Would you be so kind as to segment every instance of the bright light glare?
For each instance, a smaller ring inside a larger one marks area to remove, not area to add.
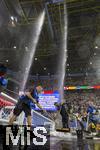
[[[9,17],[12,19],[10,20],[14,20],[14,17],[13,16]]]
[[[98,46],[95,46],[96,49],[98,49]]]
[[[16,46],[12,47],[15,49],[16,49]]]

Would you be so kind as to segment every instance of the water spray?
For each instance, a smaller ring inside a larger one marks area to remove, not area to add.
[[[29,74],[32,63],[34,59],[36,49],[39,39],[39,37],[41,32],[45,17],[45,10],[43,10],[43,11],[40,15],[37,20],[36,26],[35,37],[34,35],[33,40],[32,47],[28,56],[27,54],[25,57],[26,62],[25,60],[24,68],[26,68],[26,71],[25,69],[23,80],[21,86],[21,91],[24,91],[25,89]]]
[[[66,70],[67,55],[67,32],[68,34],[67,27],[67,21],[68,23],[67,16],[67,12],[66,3],[64,3],[64,28],[63,35],[62,48],[62,52],[61,56],[62,56],[61,60],[60,64],[61,62],[61,68],[60,81],[59,80],[60,89],[61,99],[63,102],[64,92],[64,82]]]

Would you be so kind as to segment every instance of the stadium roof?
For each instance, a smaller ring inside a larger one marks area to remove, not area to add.
[[[64,4],[63,0],[1,0],[0,3],[0,61],[7,62],[9,69],[14,71],[18,71],[22,69],[21,61],[24,53],[29,53],[29,46],[32,41],[33,31],[34,25],[36,22],[37,18],[44,8],[46,12],[46,16],[42,31],[39,40],[37,47],[36,52],[31,71],[31,74],[35,75],[38,74],[42,75],[55,74],[57,70],[57,66],[59,61],[59,56],[61,49],[59,48],[61,43],[61,36],[62,38],[64,23],[63,25],[64,11]],[[73,73],[82,72],[95,71],[95,69],[99,69],[100,45],[100,4],[99,0],[66,0],[66,4],[68,16],[68,48],[67,46],[68,52],[68,60],[66,64],[66,72]]]

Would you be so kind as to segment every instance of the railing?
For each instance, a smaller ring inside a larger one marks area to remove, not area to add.
[[[32,111],[32,125],[35,126],[45,126],[50,125],[51,130],[53,130],[55,127],[55,123],[50,119],[41,114],[40,113],[33,110]],[[5,106],[7,107],[3,107],[0,111],[0,124],[7,124],[9,120],[9,119],[11,116],[13,112],[13,110],[15,106]],[[23,111],[15,122],[14,122],[15,124],[24,125],[26,124],[26,119]],[[15,103],[18,101],[14,99],[6,94],[3,94],[3,97],[4,95],[6,99],[7,97],[7,101],[11,101],[9,102],[13,101]]]

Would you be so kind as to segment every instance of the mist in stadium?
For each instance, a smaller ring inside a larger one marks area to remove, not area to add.
[[[4,150],[8,149],[11,150],[15,149],[20,150],[41,150],[39,149],[48,150],[91,150],[100,150],[100,5],[98,0],[0,0],[0,150]]]

